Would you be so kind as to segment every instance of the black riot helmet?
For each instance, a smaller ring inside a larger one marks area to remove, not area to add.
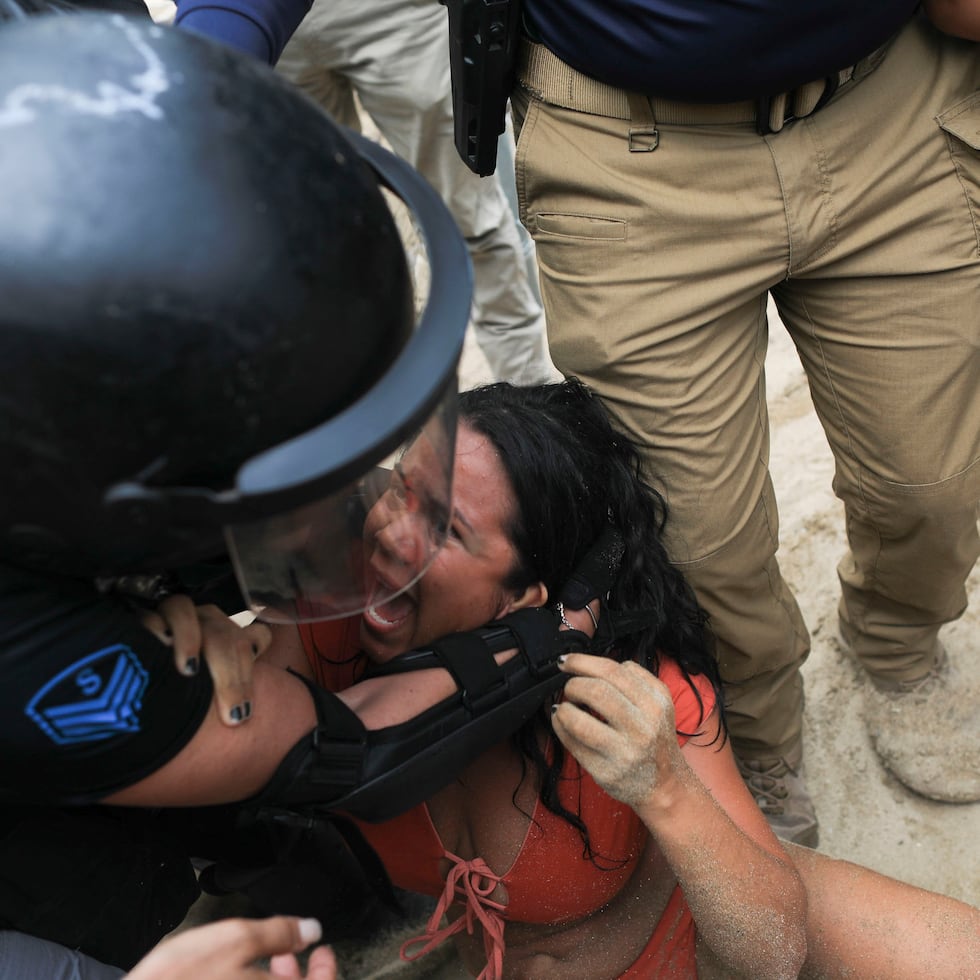
[[[244,593],[271,618],[326,618],[386,600],[419,577],[444,539],[454,444],[456,370],[470,305],[470,273],[463,241],[438,197],[405,163],[339,126],[270,69],[203,38],[114,13],[22,18],[0,30],[0,560],[34,569],[92,577],[167,570],[227,552],[234,561]],[[367,575],[359,536],[366,515],[380,496],[393,499],[417,545],[403,575],[380,580]],[[415,297],[404,246],[385,196],[402,199],[428,256],[428,299]],[[406,445],[426,471],[413,489],[399,476],[394,494],[375,466],[396,460]]]

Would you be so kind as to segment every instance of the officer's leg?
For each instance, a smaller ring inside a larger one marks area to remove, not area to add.
[[[307,18],[286,54],[311,33],[329,36],[334,66],[351,80],[364,107],[395,152],[422,173],[446,203],[466,238],[475,277],[473,320],[475,336],[496,378],[526,384],[555,380],[557,376],[546,354],[542,311],[528,279],[522,242],[498,177],[479,178],[461,163],[454,146],[446,10],[437,0],[419,0],[413,3],[371,0],[320,0],[313,12],[317,17],[312,23]],[[292,62],[279,65],[304,86],[293,70]]]
[[[641,446],[649,475],[665,489],[670,511],[668,547],[710,614],[730,702],[729,719],[737,753],[767,773],[767,785],[782,794],[791,780],[794,798],[764,800],[767,815],[782,834],[813,844],[816,830],[812,808],[793,771],[800,763],[803,695],[799,668],[808,651],[808,638],[797,604],[781,578],[775,556],[778,537],[776,508],[768,472],[768,430],[764,378],[767,341],[766,286],[781,275],[785,261],[785,225],[777,177],[768,148],[750,126],[660,127],[659,148],[646,153],[628,151],[630,122],[548,106],[519,92],[513,97],[517,117],[523,119],[517,150],[518,187],[525,221],[536,242],[552,355],[560,371],[577,375],[596,389]],[[746,185],[760,188],[753,196],[743,193]]]
[[[833,219],[826,250],[801,259],[790,281],[773,292],[803,357],[815,403],[836,457],[835,490],[845,504],[849,551],[839,565],[841,639],[876,682],[867,699],[869,730],[884,761],[908,786],[934,798],[958,801],[980,798],[980,682],[948,673],[938,635],[940,627],[961,615],[967,602],[964,584],[980,552],[977,524],[980,475],[980,158],[975,147],[980,108],[976,93],[980,75],[974,46],[952,41],[919,24],[904,31],[876,72],[775,145],[786,186],[821,180],[826,207]],[[817,173],[810,161],[849,161]],[[966,652],[950,650],[954,663]]]
[[[337,121],[350,128],[359,130],[360,126],[353,95],[352,84],[344,72],[346,52],[336,32],[331,31],[333,11],[329,0],[314,4],[285,48],[276,66],[277,70],[305,92]]]

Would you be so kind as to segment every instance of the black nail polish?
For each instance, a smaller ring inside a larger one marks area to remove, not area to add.
[[[183,672],[186,676],[193,676],[197,674],[199,669],[199,660],[195,657],[191,657],[184,663]]]
[[[243,708],[244,718],[246,719],[250,717],[252,713],[252,705],[250,701],[245,701],[242,706]]]
[[[244,716],[244,712],[241,705],[236,705],[229,710],[229,719],[236,724],[241,722]]]

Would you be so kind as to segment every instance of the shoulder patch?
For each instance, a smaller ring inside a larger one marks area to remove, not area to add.
[[[150,676],[130,647],[117,644],[88,655],[62,671],[39,690],[26,706],[25,713],[58,745],[67,745],[101,740],[120,734],[140,731],[139,713]]]

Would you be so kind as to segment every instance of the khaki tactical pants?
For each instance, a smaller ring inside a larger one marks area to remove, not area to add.
[[[849,550],[839,565],[841,629],[865,668],[883,679],[913,679],[927,672],[937,651],[937,631],[966,608],[964,582],[977,558],[980,461],[980,52],[977,45],[948,38],[916,19],[886,48],[848,77],[825,108],[763,137],[739,107],[684,106],[556,79],[554,69],[525,67],[513,103],[519,136],[516,167],[522,219],[535,239],[553,361],[563,373],[577,375],[598,391],[644,449],[649,475],[663,488],[672,511],[668,546],[711,614],[731,703],[730,720],[736,748],[743,757],[799,756],[803,694],[799,669],[809,650],[808,633],[776,562],[779,523],[769,472],[764,360],[767,344],[766,298],[770,290],[806,369],[814,404],[836,458],[835,491],[845,504]]]

